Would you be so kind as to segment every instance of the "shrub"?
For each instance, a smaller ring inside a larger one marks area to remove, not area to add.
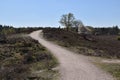
[[[18,64],[16,65],[12,65],[8,67],[4,67],[3,69],[0,69],[0,80],[2,79],[3,80],[20,80],[27,79],[27,77],[29,73],[30,69],[29,71],[29,67],[23,64]]]
[[[117,39],[120,41],[120,37],[119,35]]]
[[[35,56],[34,57],[33,53],[26,53],[26,55],[24,57],[24,63],[27,64],[32,63],[36,61]]]

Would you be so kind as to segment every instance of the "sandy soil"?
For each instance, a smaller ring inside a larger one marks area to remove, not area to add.
[[[60,64],[59,66],[60,74],[60,80],[114,80],[112,76],[98,68],[90,62],[89,58],[85,56],[77,54],[75,54],[75,53],[68,50],[49,41],[45,40],[42,36],[40,36],[41,31],[36,31],[32,33],[31,32],[30,36],[35,39],[37,40],[50,51],[53,53],[53,54],[58,60]]]

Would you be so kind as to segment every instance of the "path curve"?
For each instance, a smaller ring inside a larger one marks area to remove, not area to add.
[[[44,46],[53,53],[53,54],[58,60],[60,64],[60,66],[59,66],[61,77],[60,75],[60,80],[114,80],[112,76],[99,69],[91,63],[87,57],[82,55],[75,54],[75,53],[63,48],[63,47],[57,45],[53,43],[46,40],[40,36],[41,30],[33,32],[30,35],[32,38],[37,40]]]

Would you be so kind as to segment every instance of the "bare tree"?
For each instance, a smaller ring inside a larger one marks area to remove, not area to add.
[[[62,16],[59,22],[64,26],[68,29],[66,30],[70,30],[70,29],[73,25],[75,18],[73,14],[71,13],[66,14],[62,15]]]
[[[76,29],[76,32],[79,32],[79,27],[83,27],[84,26],[81,20],[75,20],[74,23],[73,23]]]

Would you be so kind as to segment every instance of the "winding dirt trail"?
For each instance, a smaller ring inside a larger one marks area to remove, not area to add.
[[[75,54],[75,53],[63,48],[63,47],[57,45],[42,38],[42,36],[40,36],[40,32],[42,31],[36,31],[30,34],[30,35],[32,38],[37,40],[44,46],[53,53],[58,60],[60,64],[59,68],[61,76],[60,74],[60,80],[114,80],[112,76],[106,73],[100,69],[99,69],[91,63],[87,57],[82,55]]]

